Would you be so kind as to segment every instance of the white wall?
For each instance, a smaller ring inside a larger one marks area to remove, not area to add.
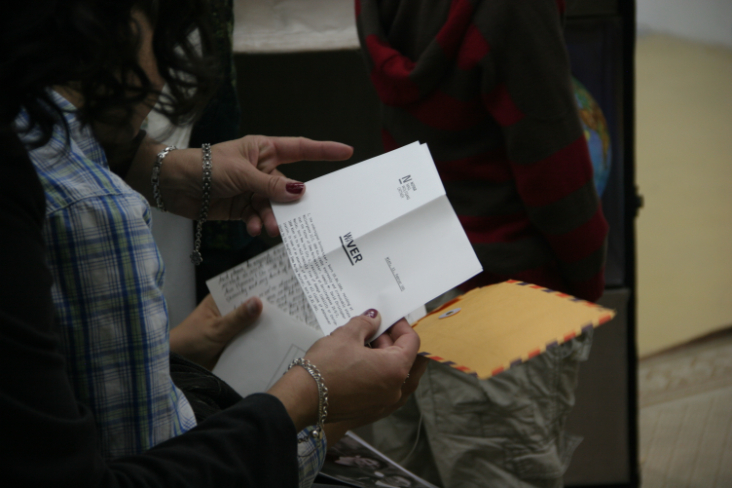
[[[637,0],[637,20],[639,31],[656,31],[692,40],[732,47],[732,0]]]
[[[663,34],[653,34],[639,38],[636,51],[636,172],[639,191],[646,199],[637,221],[638,291],[638,346],[641,357],[651,354],[732,325],[732,154],[732,48],[710,45]]]
[[[354,5],[354,0],[235,0],[235,25],[233,37],[234,52],[261,53],[313,51],[341,49],[357,49],[359,44],[356,31]]]
[[[189,256],[193,248],[193,225],[191,220],[169,213],[165,213],[152,207],[152,232],[156,243],[160,251],[165,267],[165,278],[163,289],[169,314],[170,327],[172,328],[178,325],[192,312],[196,305],[195,268],[191,262]]]

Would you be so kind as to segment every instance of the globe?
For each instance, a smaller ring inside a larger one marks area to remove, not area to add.
[[[611,163],[611,149],[610,136],[607,123],[600,107],[586,88],[577,80],[577,79],[572,78],[574,93],[584,133],[588,146],[594,173],[594,181],[598,194],[602,195],[606,187],[609,178]]]

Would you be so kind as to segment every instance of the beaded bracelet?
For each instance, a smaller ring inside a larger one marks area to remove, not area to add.
[[[207,219],[211,195],[212,179],[212,171],[211,144],[205,142],[202,146],[203,156],[202,163],[203,169],[202,202],[199,217],[197,220],[194,249],[190,256],[190,258],[194,265],[198,265],[202,263],[203,259],[200,250],[202,235],[202,227]]]

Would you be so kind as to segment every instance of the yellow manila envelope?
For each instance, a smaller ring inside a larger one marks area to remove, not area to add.
[[[413,325],[421,340],[420,354],[482,379],[488,378],[530,359],[552,348],[612,319],[616,312],[592,303],[552,290],[520,281],[511,280],[498,284],[475,289],[449,302],[421,319]]]

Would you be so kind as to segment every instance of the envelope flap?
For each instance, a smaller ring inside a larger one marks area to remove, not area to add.
[[[498,284],[475,289],[437,309],[417,322],[414,327],[421,340],[420,354],[481,378],[488,378],[577,336],[584,330],[598,326],[612,319],[616,312],[592,303],[549,289],[523,282],[510,280]]]

